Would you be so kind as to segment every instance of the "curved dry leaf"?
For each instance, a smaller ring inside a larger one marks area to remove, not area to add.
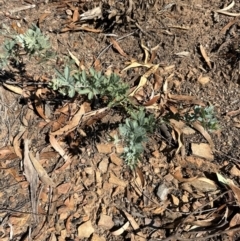
[[[192,124],[193,128],[200,132],[206,140],[207,140],[213,150],[215,147],[215,146],[210,135],[209,134],[200,123],[196,121],[197,122],[193,122]]]
[[[130,224],[128,220],[123,226],[116,230],[110,233],[113,235],[118,236],[122,234],[129,226],[129,225]]]
[[[55,150],[56,151],[63,157],[65,156],[65,152],[57,141],[53,135],[49,135],[49,139],[50,143]]]
[[[34,167],[37,172],[39,177],[43,183],[47,185],[52,187],[56,187],[56,185],[48,175],[46,171],[42,166],[39,161],[35,158],[32,152],[29,152],[29,156],[32,162]]]
[[[200,51],[209,68],[212,69],[212,68],[211,64],[210,59],[207,54],[203,46],[200,44]]]
[[[56,135],[67,134],[69,132],[74,130],[79,124],[79,123],[83,116],[85,112],[84,105],[83,103],[80,108],[76,114],[74,116],[71,121],[69,121],[67,125],[66,125],[62,128],[56,131],[50,133],[50,135]]]
[[[240,213],[236,213],[232,219],[231,220],[229,224],[230,227],[232,227],[236,226],[240,224]]]
[[[236,17],[240,16],[240,13],[233,13],[225,11],[223,11],[219,10],[218,12],[217,10],[218,13],[223,14],[229,16]]]
[[[153,64],[147,63],[147,64],[135,62],[132,63],[128,66],[124,68],[121,72],[125,71],[131,68],[141,67],[145,67],[150,68],[154,65]]]
[[[21,160],[22,158],[22,151],[20,147],[21,139],[21,138],[23,135],[25,131],[25,128],[22,126],[21,125],[19,133],[14,137],[13,143],[13,147],[16,154]]]
[[[177,138],[178,144],[178,149],[177,149],[175,154],[178,154],[180,152],[181,148],[185,148],[184,147],[182,139],[182,132],[176,125],[172,123],[172,125],[173,129],[177,132],[178,136]]]
[[[136,174],[135,180],[134,180],[138,187],[140,187],[142,189],[144,187],[145,183],[144,177],[142,172],[137,166],[135,169],[135,176]]]
[[[156,94],[158,95],[153,96],[150,100],[145,103],[144,102],[144,106],[150,106],[154,104],[159,100],[160,96],[160,94]]]
[[[17,86],[11,85],[4,83],[3,82],[3,86],[7,88],[9,90],[17,94],[22,95],[23,95],[23,89]]]
[[[37,198],[36,196],[37,190],[38,176],[36,171],[29,157],[29,146],[28,148],[29,141],[30,140],[26,139],[24,141],[24,157],[23,161],[24,167],[24,171],[26,178],[29,183],[30,187],[30,193],[32,209],[34,216],[35,221],[37,221],[37,216],[36,218],[37,210]]]
[[[176,171],[173,173],[171,175],[180,182],[189,182],[193,181],[197,179],[197,175],[196,177],[187,178],[183,178],[181,171],[181,170],[180,168],[176,168]]]
[[[114,48],[118,51],[119,54],[125,57],[129,56],[123,51],[123,50],[120,46],[119,44],[114,38],[110,37],[110,42]]]
[[[200,177],[195,180],[191,181],[190,184],[192,186],[197,190],[201,192],[207,192],[216,191],[218,187],[217,186],[213,181],[209,179],[204,177]]]
[[[234,194],[236,199],[237,199],[238,204],[240,204],[240,188],[235,185],[231,179],[227,179],[224,177],[219,173],[217,173],[217,177],[218,181],[230,187]]]
[[[75,57],[68,49],[68,52],[70,56],[75,62],[76,65],[79,66],[80,66],[80,62],[77,57]]]
[[[147,64],[148,62],[149,56],[149,52],[150,52],[148,47],[147,47],[144,45],[142,39],[140,44],[144,52],[144,63]]]
[[[235,1],[233,0],[228,6],[224,8],[219,10],[220,11],[226,11],[230,9],[235,5]]]
[[[190,55],[190,52],[186,51],[184,51],[180,52],[174,54],[180,57],[185,57]]]
[[[128,95],[130,96],[134,96],[135,93],[142,87],[147,83],[147,79],[151,74],[155,73],[159,66],[159,64],[155,65],[153,65],[140,79],[140,81],[138,85],[133,92]]]
[[[34,99],[35,107],[37,111],[41,118],[42,117],[46,122],[50,122],[50,121],[46,116],[44,112],[44,105],[40,97],[41,95],[42,90],[40,89],[38,89],[36,93],[35,100]]]
[[[123,210],[124,213],[132,226],[134,230],[140,230],[141,230],[139,226],[135,220],[132,216],[133,215],[131,215],[127,212]],[[146,239],[144,234],[140,231],[138,231],[136,234],[138,238],[139,241],[145,241]]]
[[[79,17],[79,10],[77,6],[74,10],[72,21],[74,22],[78,21]]]
[[[131,224],[134,230],[138,230],[139,228],[139,226],[135,220],[132,216],[133,215],[131,215],[127,212],[123,210],[124,213]]]

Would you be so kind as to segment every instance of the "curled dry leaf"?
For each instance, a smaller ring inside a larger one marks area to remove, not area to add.
[[[144,102],[144,106],[151,106],[156,103],[159,99],[160,98],[160,94],[156,94],[158,95],[153,96],[150,100],[145,103]]]
[[[183,178],[182,171],[181,173],[181,168],[179,167],[177,168],[176,168],[174,173],[172,173],[173,177],[175,178],[180,182],[189,182],[194,180],[197,179],[197,175],[196,177],[187,178]]]
[[[200,46],[200,51],[209,68],[212,69],[212,68],[211,64],[210,59],[207,54],[203,46],[201,44]]]
[[[182,51],[182,52],[175,53],[175,55],[177,55],[179,57],[185,57],[190,55],[190,52],[186,51]]]
[[[217,175],[218,181],[230,187],[230,188],[233,192],[235,196],[235,197],[237,200],[238,204],[240,204],[240,188],[234,184],[234,183],[231,179],[227,179],[224,177],[219,173],[217,173]]]
[[[210,146],[212,149],[213,151],[215,147],[215,146],[210,135],[209,134],[199,122],[196,121],[192,123],[192,127],[201,133],[206,140],[207,140],[210,145]]]
[[[135,62],[136,61],[133,62],[128,66],[124,68],[121,72],[125,71],[131,68],[144,67],[150,68],[154,65],[153,64],[147,63],[147,64]]]
[[[44,112],[44,105],[42,101],[41,95],[42,93],[42,89],[38,89],[36,93],[35,100],[34,99],[36,109],[38,113],[46,122],[50,122],[50,121],[46,116]]]
[[[233,2],[231,3],[226,7],[222,9],[215,11],[218,13],[230,16],[234,16],[235,17],[240,16],[240,13],[233,13],[226,11],[229,10],[235,5],[235,1],[231,1]]]
[[[142,39],[140,44],[144,52],[144,63],[147,64],[148,63],[149,55],[149,48],[143,44],[143,40]]]
[[[135,93],[142,87],[147,83],[147,79],[151,74],[155,73],[159,66],[159,64],[155,65],[153,65],[140,79],[140,81],[138,85],[133,92],[128,95],[130,96],[134,96]]]
[[[80,62],[76,56],[74,55],[68,50],[68,52],[70,56],[75,62],[75,64],[79,67],[80,66]]]
[[[182,132],[181,129],[180,129],[174,124],[172,124],[173,129],[175,130],[177,134],[178,148],[179,149],[177,149],[175,154],[178,154],[182,148],[184,148],[183,142],[182,138],[183,140],[182,136]]]
[[[25,131],[25,128],[22,126],[21,126],[18,134],[14,137],[13,144],[14,150],[17,156],[21,159],[22,159],[22,151],[20,147],[21,142],[21,138],[23,135]]]
[[[232,116],[230,117],[236,116],[240,114],[240,109],[233,111],[226,112],[228,113],[225,115],[230,116]]]
[[[116,230],[110,233],[113,235],[118,236],[122,234],[126,229],[127,231],[127,227],[128,228],[130,223],[129,222],[128,220],[123,226]]]

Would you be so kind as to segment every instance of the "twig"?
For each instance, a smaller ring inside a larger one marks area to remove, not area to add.
[[[9,11],[10,14],[14,14],[13,13],[25,10],[33,8],[37,7],[36,6],[35,4],[31,4],[31,5],[24,6],[17,8],[14,9]]]
[[[136,21],[135,24],[140,31],[148,37],[153,40],[155,40],[155,38],[149,34],[144,30],[142,28]]]
[[[100,58],[100,56],[102,56],[109,48],[113,46],[113,43],[110,44],[101,51],[98,55],[96,59],[96,60]],[[117,39],[115,40],[118,41],[119,41],[125,38],[134,34],[134,32],[132,32],[128,34]]]

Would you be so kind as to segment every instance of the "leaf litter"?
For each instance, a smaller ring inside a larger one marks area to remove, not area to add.
[[[3,187],[0,192],[1,200],[1,235],[2,240],[27,234],[33,240],[64,240],[68,239],[105,240],[193,240],[201,239],[217,240],[218,236],[228,235],[233,240],[238,237],[239,213],[239,185],[237,177],[240,169],[239,163],[224,155],[223,161],[219,159],[219,145],[215,133],[208,131],[200,121],[186,123],[183,117],[195,104],[205,108],[208,101],[214,103],[224,118],[237,117],[239,108],[233,104],[225,111],[213,97],[219,95],[213,87],[215,78],[211,71],[220,66],[206,44],[207,38],[205,33],[201,33],[200,56],[183,43],[190,29],[184,27],[188,21],[180,23],[174,21],[174,16],[185,10],[189,19],[192,10],[178,3],[170,11],[163,7],[157,0],[154,5],[149,5],[153,12],[162,8],[167,10],[157,12],[169,19],[168,30],[163,28],[160,32],[165,34],[163,43],[158,38],[158,32],[155,32],[156,42],[152,41],[151,34],[145,31],[145,24],[141,16],[142,6],[130,0],[125,12],[122,3],[113,4],[110,0],[107,6],[97,6],[89,2],[73,3],[54,3],[38,4],[41,10],[48,6],[57,14],[39,12],[35,9],[26,10],[31,20],[32,10],[38,17],[40,26],[54,38],[58,38],[60,51],[74,61],[65,63],[76,65],[81,70],[86,69],[98,60],[98,65],[106,71],[119,73],[124,80],[131,82],[129,95],[135,99],[135,106],[143,106],[159,120],[161,128],[155,131],[144,145],[143,159],[133,171],[129,169],[121,155],[123,147],[120,143],[116,144],[113,140],[119,133],[115,123],[123,122],[126,117],[119,110],[104,106],[98,98],[95,104],[87,102],[84,98],[77,96],[70,100],[46,90],[41,82],[36,83],[36,88],[25,87],[24,82],[28,78],[17,71],[18,85],[4,83],[6,93],[14,100],[23,100],[21,115],[18,121],[11,106],[3,96],[1,111],[9,114],[9,120],[0,121],[8,127],[8,143],[0,149],[0,163]],[[53,73],[50,66],[54,64],[52,59],[47,72],[44,63],[34,66],[34,59],[25,66],[31,80],[34,75],[41,76],[39,81],[49,79]],[[132,29],[136,25],[141,33],[134,33],[122,39],[121,43],[110,35],[105,34],[104,28],[110,27],[122,35],[121,29],[123,24]],[[235,136],[226,139],[221,152],[226,154]],[[114,47],[97,58],[97,53],[109,42]],[[151,11],[146,16],[146,23],[154,29],[155,19],[150,17]],[[232,15],[227,12],[233,5],[216,12],[223,13],[225,19]],[[209,13],[198,11],[199,20]],[[191,49],[198,49],[195,39]],[[169,113],[171,117],[164,122],[160,123]],[[223,6],[214,2],[215,10]],[[238,119],[233,119],[233,126],[237,127]],[[229,119],[224,119],[223,126],[228,125]],[[125,15],[135,8],[135,14]],[[106,18],[111,21],[111,26],[106,25]],[[196,63],[187,61],[194,56]],[[70,34],[71,38],[67,39],[63,32]],[[98,42],[98,37],[109,41]],[[208,35],[207,25],[202,25]],[[223,66],[222,76],[227,75]],[[206,94],[203,98],[200,94],[201,90]],[[134,16],[138,16],[137,25],[135,21]],[[55,101],[52,106],[51,94]],[[62,35],[56,34],[56,28]],[[221,139],[225,133],[220,133]],[[24,162],[22,168],[20,160]],[[141,44],[136,44],[135,39]],[[78,33],[80,37],[75,39]]]

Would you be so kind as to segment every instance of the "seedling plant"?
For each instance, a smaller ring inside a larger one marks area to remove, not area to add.
[[[153,115],[147,113],[145,109],[135,106],[130,100],[128,96],[129,90],[129,86],[121,80],[120,76],[113,74],[106,76],[102,72],[98,72],[91,68],[87,71],[72,70],[69,66],[65,66],[63,73],[56,69],[56,75],[49,83],[49,88],[71,98],[81,95],[90,101],[94,99],[101,98],[104,104],[110,108],[115,107],[123,107],[124,115],[129,117],[125,118],[125,122],[119,125],[119,134],[115,139],[116,143],[121,142],[124,146],[124,150],[122,156],[128,166],[133,170],[136,166],[138,161],[142,159],[142,155],[144,151],[144,146],[148,139],[149,134],[153,133],[157,124]],[[0,55],[0,68],[3,69],[12,58],[16,61],[20,61],[20,50],[24,50],[27,56],[46,56],[51,46],[48,38],[42,34],[40,30],[36,25],[32,25],[32,27],[24,34],[17,35],[11,40],[6,41],[3,45]],[[203,108],[199,106],[195,106],[192,113],[188,113],[183,117],[175,115],[176,119],[183,119],[187,123],[191,123],[197,120],[207,129],[212,130],[218,127],[212,106]]]

